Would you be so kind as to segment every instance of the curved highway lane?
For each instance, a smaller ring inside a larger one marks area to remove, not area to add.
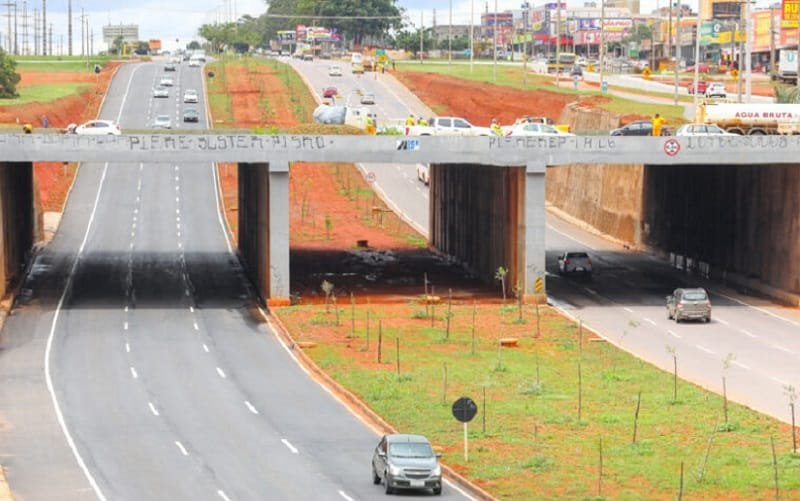
[[[15,402],[3,418],[10,424],[1,431],[0,449],[13,491],[22,499],[210,499],[233,500],[286,499],[347,500],[383,498],[382,489],[371,484],[368,465],[378,436],[305,373],[285,346],[249,313],[255,305],[254,294],[225,236],[212,164],[83,164],[55,241],[38,256],[26,281],[24,299],[3,329],[1,359],[3,402]],[[160,63],[122,66],[103,107],[100,118],[118,119],[123,129],[148,128],[157,114],[168,114],[179,128],[204,127],[203,104],[194,105],[201,113],[200,125],[181,124],[183,92],[190,87],[202,91],[202,69],[180,65],[169,98],[152,98],[152,88],[164,74]],[[454,488],[444,488],[444,497],[462,497]],[[26,390],[36,397],[18,398]]]

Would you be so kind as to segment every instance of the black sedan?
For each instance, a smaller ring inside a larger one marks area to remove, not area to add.
[[[652,122],[648,120],[641,120],[639,121],[632,122],[622,127],[615,129],[610,132],[611,136],[652,136]],[[660,136],[667,136],[672,135],[672,130],[666,126],[662,126],[661,132]]]
[[[190,108],[183,111],[183,122],[199,122],[199,114],[197,110],[192,108]]]

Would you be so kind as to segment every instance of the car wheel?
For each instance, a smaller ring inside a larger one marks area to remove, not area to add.
[[[676,323],[680,323],[681,322],[681,318],[679,317],[677,313],[676,313],[674,318]]]
[[[705,322],[706,323],[710,323],[710,315],[704,318]]]
[[[668,308],[667,311],[667,319],[670,320],[672,319],[672,316]]]
[[[381,480],[381,479],[376,472],[373,465],[372,470],[373,485],[374,484],[376,485],[380,484]]]
[[[391,486],[390,484],[390,480],[389,476],[387,471],[387,473],[385,473],[384,478],[385,494],[388,495],[393,494],[394,490]]]
[[[441,495],[442,491],[442,487],[440,486],[433,489],[433,494],[436,495]]]

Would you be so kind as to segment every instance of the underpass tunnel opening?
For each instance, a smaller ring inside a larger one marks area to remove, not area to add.
[[[644,243],[668,253],[674,266],[715,278],[736,281],[744,285],[760,283],[779,290],[800,295],[800,169],[795,165],[685,165],[663,166],[646,165],[644,169],[642,234]]]
[[[410,296],[421,296],[427,288],[429,293],[445,298],[451,288],[454,298],[502,298],[500,283],[494,276],[501,266],[507,268],[506,291],[511,298],[519,273],[519,224],[524,215],[520,197],[522,170],[470,165],[423,165],[430,176],[430,194],[415,164],[401,166],[378,164],[309,163],[293,162],[288,170],[288,199],[276,204],[275,174],[268,164],[240,164],[236,167],[219,165],[224,201],[238,200],[235,215],[226,206],[226,212],[248,274],[268,304],[281,304],[274,282],[286,265],[273,260],[282,238],[279,226],[285,224],[290,251],[288,257],[289,299],[305,301],[324,301],[323,280],[332,283],[338,299],[353,293],[357,301],[370,296],[376,301],[391,301]],[[377,180],[385,183],[408,183],[415,198],[411,201],[386,202]],[[445,188],[453,183],[463,183],[460,189]],[[233,198],[229,191],[235,187],[237,195]],[[284,211],[283,216],[270,211]]]

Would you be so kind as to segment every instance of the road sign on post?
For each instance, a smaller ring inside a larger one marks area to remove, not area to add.
[[[464,433],[464,454],[465,462],[468,461],[468,422],[474,418],[477,412],[477,405],[470,397],[461,397],[453,403],[452,412],[455,418],[459,421],[463,423]]]

